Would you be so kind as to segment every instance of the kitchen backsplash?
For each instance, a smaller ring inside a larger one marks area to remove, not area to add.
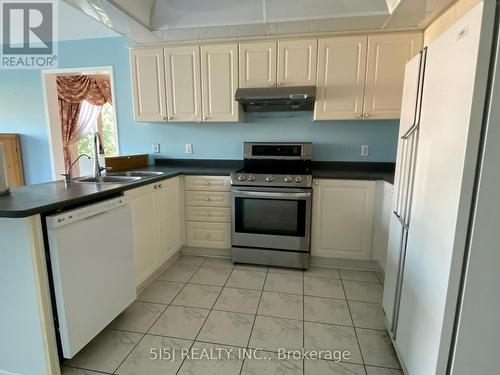
[[[274,113],[245,113],[244,122],[238,123],[194,123],[163,124],[151,123],[134,125],[121,130],[120,139],[121,151],[127,153],[151,152],[151,143],[160,143],[160,153],[152,156],[179,158],[240,159],[242,155],[242,141],[309,141],[314,143],[313,160],[320,160],[391,162],[395,161],[399,121],[329,121],[313,122],[311,112],[276,112]],[[368,157],[360,156],[362,144],[370,145]],[[193,154],[185,154],[185,144],[193,144]]]

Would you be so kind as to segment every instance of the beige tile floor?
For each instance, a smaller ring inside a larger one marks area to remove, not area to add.
[[[63,364],[63,374],[78,375],[115,374],[165,375],[172,374],[207,375],[295,374],[308,375],[401,375],[400,366],[384,325],[384,316],[381,305],[382,293],[381,275],[376,272],[314,267],[306,271],[247,265],[235,265],[227,259],[182,256],[137,296],[137,300],[78,354]],[[351,356],[343,362],[306,359],[278,359],[278,348],[293,350],[348,350]],[[189,350],[193,353],[233,349],[231,354],[218,359],[205,358],[199,359],[181,357],[181,350]],[[243,348],[259,349],[258,354],[266,359],[247,358],[238,354]],[[173,351],[177,354],[173,360],[166,357]]]

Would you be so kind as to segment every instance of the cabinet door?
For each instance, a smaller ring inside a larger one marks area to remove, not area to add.
[[[156,195],[158,247],[159,246],[160,265],[162,264],[176,252],[180,249],[181,245],[180,209],[180,188],[179,177],[163,181],[157,185]]]
[[[296,40],[282,41],[278,42],[278,86],[292,86],[315,85],[316,81],[317,53],[317,39],[307,39],[303,40]]]
[[[168,121],[177,122],[201,122],[201,86],[199,45],[182,47],[165,48],[165,69],[167,88],[167,97]]]
[[[156,206],[155,190],[152,184],[144,187],[125,192],[129,199],[129,203],[131,210],[133,230],[136,282],[137,287],[141,284],[156,271],[159,266],[159,257],[157,237]]]
[[[422,33],[398,33],[396,34],[387,34],[373,35],[369,36],[366,78],[366,84],[364,104],[364,117],[370,119],[396,119],[400,117],[405,67],[406,63],[420,51],[422,44]]]
[[[365,86],[365,78],[366,58],[368,38],[363,36],[336,37],[319,39],[317,97],[315,105],[314,118],[318,120],[361,119],[363,108],[363,98]]]
[[[152,49],[137,49],[130,52],[131,59],[132,91],[133,97],[134,121],[165,121],[167,115],[165,93],[165,85],[164,62],[163,49],[158,48]]]
[[[374,203],[375,181],[329,180],[316,180],[314,184],[313,197],[312,232],[312,255],[316,256],[365,260],[369,260],[371,256],[372,230],[373,224]]]
[[[202,59],[202,70],[203,122],[237,122],[239,119],[239,107],[234,98],[238,83],[237,48],[237,44],[227,44],[223,45],[209,45],[201,47]]]
[[[239,43],[239,87],[243,88],[254,87],[272,87],[276,85],[276,42],[257,42],[253,43]]]
[[[21,157],[20,143],[20,139],[18,134],[5,134],[0,134],[0,141],[3,145],[6,168],[7,168],[9,187],[16,187],[24,185],[24,180]]]

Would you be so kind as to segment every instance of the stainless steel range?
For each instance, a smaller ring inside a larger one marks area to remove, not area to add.
[[[306,269],[309,265],[310,241],[312,176],[311,171],[312,143],[256,143],[244,142],[244,168],[231,174],[232,224],[232,258],[234,262],[282,266]]]

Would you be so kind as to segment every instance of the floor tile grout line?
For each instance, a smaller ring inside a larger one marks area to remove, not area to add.
[[[357,343],[363,365],[365,365],[364,357],[362,352],[361,347],[357,333],[356,329],[354,326],[354,320],[352,317],[352,315],[350,307],[348,301],[347,303],[348,309],[351,320],[353,324],[353,329],[356,340],[356,344]],[[341,280],[341,284],[347,301],[347,296],[343,282],[342,278]],[[366,367],[365,369],[364,368],[366,374]]]
[[[205,318],[196,335],[193,341],[193,346],[197,340],[203,328],[212,312],[214,307],[223,291],[227,283],[235,268],[234,264],[233,267],[224,284],[219,292],[219,293],[215,299],[209,312]],[[184,359],[176,374],[179,372],[183,365],[185,361],[185,357]]]
[[[98,370],[94,370],[88,369],[81,367],[76,366],[64,365],[64,362],[61,367],[61,368],[64,367],[72,368],[80,370],[88,371],[92,371],[97,373],[100,374],[113,375],[113,373],[106,372]]]
[[[156,323],[161,317],[171,304],[171,303],[179,294],[185,287],[187,284],[186,282],[184,285],[171,300],[170,302],[159,316],[154,322],[148,330],[141,338],[127,355],[113,372],[114,375],[116,372],[129,357],[139,344],[149,332]],[[157,279],[153,280],[156,281],[156,280]]]
[[[134,346],[125,357],[114,370],[113,373],[114,374],[116,374],[116,370],[117,372],[118,370],[136,348],[139,344],[144,338],[146,335],[147,334],[142,334],[142,336]]]
[[[254,329],[257,316],[264,291],[265,286],[269,272],[269,269],[267,269],[266,275],[265,275],[263,284],[262,285],[262,289],[257,306],[256,313],[254,317],[252,325],[247,343],[246,348],[249,348],[251,339]],[[244,357],[239,373],[239,375],[242,373],[245,363],[247,359],[245,358]]]
[[[149,332],[156,323],[161,317],[168,307],[170,306],[173,301],[186,286],[187,284],[186,282],[183,286],[172,299],[171,301],[160,315],[151,326],[146,333],[145,332],[141,338],[127,355],[121,362],[117,368],[113,371],[113,375],[120,367],[130,356],[139,344]],[[200,265],[197,269],[202,265],[200,263]],[[153,280],[156,281],[156,280],[157,279]],[[203,261],[202,264],[204,263]]]
[[[193,340],[189,348],[190,352],[191,351],[196,340],[196,338],[199,334],[209,315],[210,315],[211,309],[207,315],[197,334]],[[186,284],[187,285],[194,275],[202,266],[207,260],[209,258],[205,258],[205,259],[200,265],[197,270],[193,274]],[[186,360],[186,357],[184,357],[176,372],[177,375],[184,364]],[[173,302],[177,296],[171,301]]]

